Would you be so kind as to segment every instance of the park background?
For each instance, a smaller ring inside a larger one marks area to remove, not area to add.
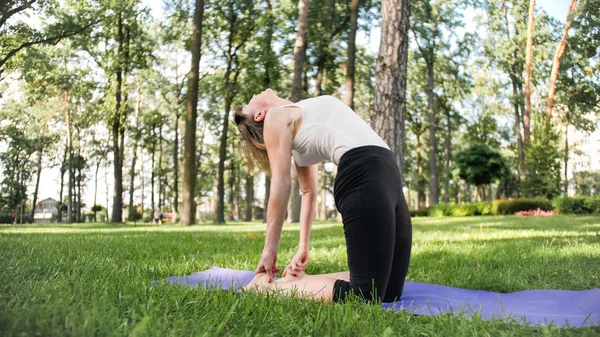
[[[265,175],[247,170],[237,149],[238,136],[231,114],[235,106],[268,87],[293,100],[327,94],[343,99],[395,148],[411,208],[414,238],[407,281],[505,293],[539,289],[588,290],[599,287],[600,233],[598,89],[600,32],[598,1],[448,0],[406,1],[333,0],[263,1],[8,0],[0,3],[0,223],[13,222],[12,211],[19,215],[19,225],[0,224],[0,335],[5,336],[293,336],[599,336],[598,322],[582,328],[528,324],[519,317],[485,320],[477,314],[413,315],[353,301],[332,305],[294,298],[153,283],[173,275],[188,275],[217,266],[239,270],[254,270],[264,245]],[[336,167],[325,165],[320,182],[320,207],[311,232],[309,275],[347,270],[346,248],[342,224],[337,220],[330,195]],[[300,224],[290,223],[283,226],[278,258],[280,268],[296,253]],[[146,224],[158,206],[166,213],[177,213],[182,223]],[[28,225],[37,202],[50,217]],[[196,157],[185,165],[186,148]],[[189,147],[184,145],[186,129],[192,135]],[[290,222],[297,211],[290,207]]]
[[[193,186],[185,182],[184,143],[187,93],[191,59],[191,29],[195,3],[183,1],[9,1],[3,9],[2,40],[0,151],[2,155],[0,210],[5,221],[13,212],[54,221],[84,221],[95,209],[97,220],[149,220],[156,209],[180,217],[186,187],[195,202],[195,217],[203,222],[263,218],[269,186],[265,174],[248,171],[237,148],[239,134],[231,122],[233,108],[269,86],[283,96],[294,100],[326,94],[336,96],[350,105],[391,144],[400,137],[402,145],[392,144],[403,170],[404,190],[412,211],[440,204],[460,204],[498,199],[537,198],[600,194],[600,150],[598,90],[598,3],[590,0],[572,4],[568,1],[512,1],[434,1],[413,3],[410,10],[410,26],[406,26],[406,58],[393,61],[406,66],[405,103],[385,106],[376,100],[378,89],[386,86],[376,66],[380,45],[398,48],[398,42],[382,39],[382,4],[376,1],[316,1],[307,6],[305,31],[299,32],[299,3],[284,1],[205,1],[202,22],[196,128],[193,142],[195,161]],[[336,217],[332,194],[335,166],[323,163],[320,167],[318,219]],[[287,220],[297,222],[299,199],[293,192]],[[390,139],[382,125],[397,125]],[[294,51],[302,32],[304,49]],[[302,84],[294,95],[293,80]],[[564,54],[558,59],[557,50],[564,45]],[[294,67],[300,64],[301,73],[295,77]],[[552,68],[560,65],[553,79]]]

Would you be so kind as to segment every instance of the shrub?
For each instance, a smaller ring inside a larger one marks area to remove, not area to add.
[[[434,217],[449,216],[465,216],[488,215],[492,214],[492,204],[489,202],[477,202],[479,203],[456,204],[452,205],[440,204],[432,206],[426,209],[420,210],[420,216],[430,216]]]
[[[426,215],[433,217],[437,217],[448,216],[449,214],[449,208],[450,206],[443,204],[437,204],[439,205],[434,205],[429,207],[428,210],[428,214]]]
[[[491,213],[497,215],[501,215],[514,214],[520,211],[526,211],[539,209],[545,211],[553,210],[552,204],[549,200],[542,198],[529,199],[523,198],[524,199],[504,200],[494,200],[492,208]]]
[[[424,217],[428,216],[428,208],[423,208],[415,210],[410,210],[410,216],[413,217]]]
[[[600,196],[589,197],[583,196],[577,196],[574,197],[557,198],[553,200],[553,204],[555,209],[558,213],[565,214],[600,214]]]

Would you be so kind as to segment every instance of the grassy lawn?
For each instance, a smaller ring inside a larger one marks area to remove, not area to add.
[[[187,275],[216,265],[236,269],[253,269],[258,261],[264,238],[264,225],[259,223],[231,223],[224,226],[200,225],[184,228],[173,225],[119,225],[101,224],[14,226],[0,226],[0,336],[104,336],[109,335],[150,336],[214,336],[218,335],[297,336],[341,335],[346,336],[528,336],[532,335],[599,336],[600,328],[562,329],[551,327],[534,328],[508,322],[442,316],[438,317],[414,316],[408,313],[386,311],[377,306],[355,303],[325,306],[311,301],[163,285],[151,287],[151,282],[172,275]],[[506,217],[431,218],[414,218],[414,243],[408,280],[466,288],[510,292],[531,289],[561,289],[580,290],[600,287],[600,217],[560,216],[545,218]],[[313,274],[346,270],[345,247],[341,223],[315,223],[313,230],[308,273]],[[282,269],[294,253],[298,238],[298,225],[285,225],[280,247],[279,264]]]

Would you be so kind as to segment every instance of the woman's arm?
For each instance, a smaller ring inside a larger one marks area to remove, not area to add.
[[[299,182],[302,194],[301,212],[300,219],[300,237],[299,248],[308,250],[310,239],[310,234],[313,220],[315,215],[317,196],[317,175],[318,170],[316,165],[305,167],[300,167],[296,166]]]
[[[283,278],[289,274],[295,278],[298,272],[303,272],[308,264],[308,256],[311,228],[315,214],[317,195],[317,165],[312,166],[304,167],[296,166],[297,174],[299,181],[302,194],[302,198],[300,220],[300,239],[297,252],[283,273]]]
[[[267,226],[265,238],[265,244],[262,256],[258,266],[256,272],[266,272],[268,276],[268,281],[271,282],[278,271],[276,264],[278,247],[285,214],[289,199],[291,188],[291,180],[290,176],[291,162],[291,153],[293,140],[292,135],[292,129],[293,123],[290,115],[277,109],[271,109],[265,118],[264,137],[271,168],[271,186],[267,212]]]

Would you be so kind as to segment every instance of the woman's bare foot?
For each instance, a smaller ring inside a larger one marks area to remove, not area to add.
[[[267,274],[265,273],[258,273],[260,274],[256,274],[252,281],[247,285],[244,288],[245,291],[252,290],[264,291],[265,289],[269,289],[268,283],[267,280]]]

